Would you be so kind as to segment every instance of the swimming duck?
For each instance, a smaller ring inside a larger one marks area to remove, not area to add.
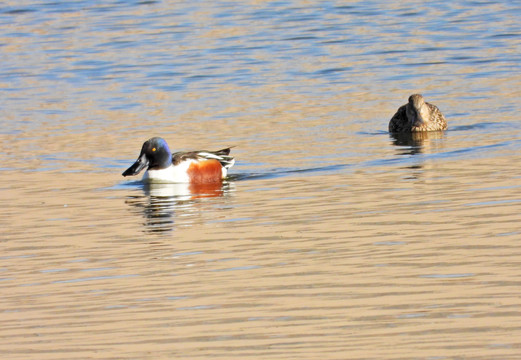
[[[439,109],[434,105],[426,102],[421,94],[413,94],[408,98],[408,103],[400,107],[389,122],[389,132],[394,133],[413,132],[447,130],[447,121]]]
[[[234,158],[230,154],[230,148],[226,148],[218,151],[199,151],[177,152],[172,154],[167,143],[163,138],[157,137],[153,137],[145,142],[142,147],[139,157],[129,168],[122,173],[123,176],[137,175],[145,168],[147,168],[142,180],[147,182],[178,183],[213,183],[222,182],[222,179],[226,177],[228,169],[233,166],[235,162]]]

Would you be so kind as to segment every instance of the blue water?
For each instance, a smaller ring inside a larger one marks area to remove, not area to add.
[[[519,50],[520,32],[518,22],[519,8],[515,2],[438,2],[419,7],[414,3],[357,2],[348,6],[333,2],[320,2],[303,5],[297,2],[268,2],[255,5],[231,2],[199,3],[123,2],[103,3],[80,1],[77,2],[25,3],[0,7],[3,56],[0,78],[5,85],[3,97],[9,109],[19,108],[18,116],[33,116],[35,112],[44,117],[63,119],[82,109],[58,106],[69,100],[75,103],[88,98],[94,107],[109,110],[136,111],[150,106],[140,93],[155,90],[182,94],[186,91],[202,93],[203,98],[212,98],[223,84],[234,85],[229,93],[253,91],[269,84],[277,84],[277,91],[298,94],[337,93],[370,92],[386,100],[388,92],[398,90],[427,89],[430,96],[440,99],[457,96],[459,101],[475,102],[501,92],[502,88],[510,86],[511,75],[520,72]],[[172,103],[161,105],[177,114],[198,105],[175,96]],[[500,113],[509,111],[516,103],[510,95],[494,103]],[[472,106],[451,109],[450,115],[468,116]],[[31,109],[30,105],[41,102],[49,104],[49,109]],[[14,123],[3,130],[10,134],[20,128]],[[214,112],[229,104],[212,103]],[[86,127],[72,123],[80,132]],[[484,111],[478,107],[472,113]]]

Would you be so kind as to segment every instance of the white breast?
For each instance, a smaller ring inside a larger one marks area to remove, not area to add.
[[[170,183],[189,183],[190,181],[187,171],[191,163],[196,160],[186,160],[175,166],[173,165],[165,169],[157,170],[150,170],[146,171],[143,177],[143,181],[147,182]]]

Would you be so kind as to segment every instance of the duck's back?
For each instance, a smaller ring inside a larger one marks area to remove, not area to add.
[[[426,103],[430,110],[431,115],[430,120],[430,127],[432,127],[428,130],[446,130],[448,126],[446,120],[444,116],[441,112],[438,107],[432,104],[428,103]]]
[[[411,127],[410,127],[406,113],[406,105],[402,105],[397,111],[392,118],[389,123],[389,132],[393,133],[397,133],[402,132],[411,131]]]

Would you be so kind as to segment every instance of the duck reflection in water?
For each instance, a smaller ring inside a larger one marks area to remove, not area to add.
[[[406,179],[415,180],[424,179],[428,170],[432,164],[432,161],[428,161],[429,157],[428,155],[443,152],[445,133],[442,131],[431,131],[429,132],[404,133],[390,134],[392,144],[396,146],[396,152],[399,157],[397,160],[405,165],[402,168],[407,170],[407,174]]]
[[[393,145],[398,146],[398,155],[413,155],[420,154],[426,151],[433,150],[439,150],[446,133],[442,131],[432,131],[428,132],[397,133],[391,133],[390,135]]]
[[[180,221],[176,218],[181,218],[180,212],[182,212],[182,225],[189,226],[200,219],[199,213],[207,211],[208,200],[212,198],[225,197],[231,192],[234,186],[232,182],[224,181],[221,183],[205,183],[201,184],[181,183],[172,184],[158,183],[144,183],[143,186],[144,195],[129,197],[126,201],[127,203],[142,214],[145,220],[145,231],[157,233],[175,230],[176,222],[179,227]],[[193,216],[198,216],[195,220]]]

